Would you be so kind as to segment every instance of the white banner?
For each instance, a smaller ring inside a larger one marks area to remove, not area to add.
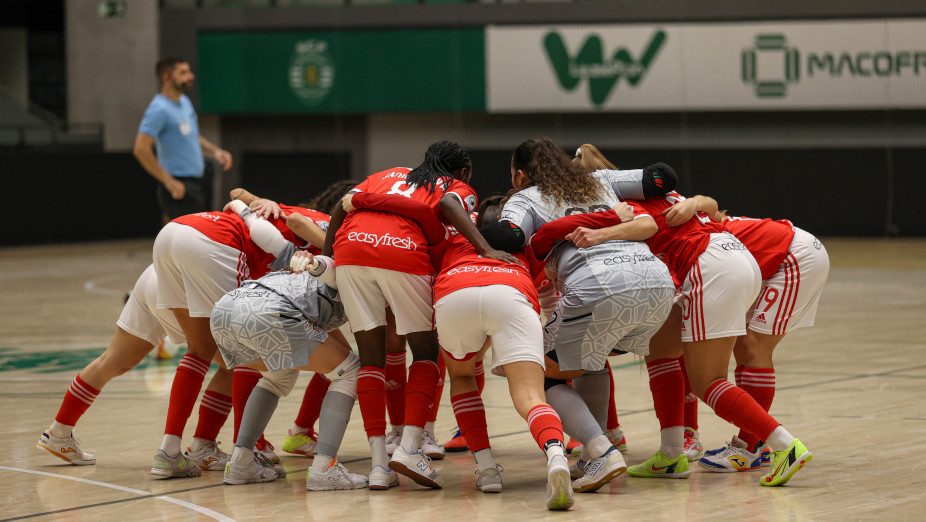
[[[486,30],[487,79],[487,110],[491,112],[648,111],[652,110],[839,109],[926,108],[926,20],[641,25],[489,26]]]

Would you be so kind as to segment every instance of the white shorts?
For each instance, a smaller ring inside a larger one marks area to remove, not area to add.
[[[731,234],[725,232],[711,234],[710,242],[706,250],[701,254],[684,279],[681,303],[683,314],[681,337],[682,342],[693,342],[719,338],[740,336],[746,333],[744,315],[756,298],[762,283],[760,270],[755,260],[742,243]]]
[[[193,227],[169,222],[160,232],[155,241],[153,251],[154,265],[157,272],[158,285],[157,308],[162,309],[185,308],[191,317],[209,317],[214,304],[226,293],[238,287],[248,276],[249,272],[245,254],[231,247],[213,241]]]
[[[807,326],[813,326],[818,303],[829,272],[829,260],[826,250],[820,241],[809,233],[795,227],[795,234],[786,257],[775,274],[763,282],[759,296],[746,315],[748,327],[757,332],[770,335],[783,335],[793,330]]]
[[[443,297],[434,305],[435,319],[441,348],[456,360],[468,360],[481,350],[487,337],[491,337],[496,366],[525,361],[535,362],[544,368],[542,326],[538,315],[529,301],[521,292],[508,285],[491,285],[460,289]]]
[[[352,331],[364,331],[386,325],[386,305],[388,304],[396,319],[396,331],[398,335],[405,335],[409,333],[433,330],[433,302],[432,277],[428,275],[417,275],[379,268],[355,265],[342,265],[337,267],[337,280],[338,288]]]
[[[173,344],[186,344],[185,337],[172,311],[157,308],[157,276],[153,264],[148,266],[136,282],[134,287],[117,321],[117,327],[157,347],[167,334]]]

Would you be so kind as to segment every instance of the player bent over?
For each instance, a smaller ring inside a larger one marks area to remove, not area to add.
[[[117,329],[105,352],[81,370],[69,387],[53,423],[42,435],[36,445],[74,465],[91,465],[97,463],[94,456],[81,450],[73,434],[74,426],[92,404],[102,389],[110,380],[123,374],[138,365],[167,335],[174,344],[184,344],[186,340],[172,311],[157,308],[157,276],[153,265],[149,265],[136,282],[117,322]],[[215,440],[231,409],[232,372],[219,368],[208,385],[200,405],[199,420],[192,444],[184,454],[201,470],[223,470],[229,456],[219,449]]]
[[[342,340],[328,335],[347,321],[336,286],[333,262],[328,258],[315,258],[307,252],[297,252],[292,259],[292,269],[271,273],[258,280],[247,281],[220,299],[213,309],[210,321],[212,334],[228,367],[248,365],[266,372],[251,393],[246,405],[234,451],[226,468],[224,481],[227,485],[270,481],[286,473],[260,458],[255,458],[254,446],[277,406],[279,399],[291,391],[301,369],[323,374],[331,383],[322,403],[315,458],[307,476],[307,490],[355,489],[368,487],[367,477],[348,472],[336,459],[356,396],[359,359]]]

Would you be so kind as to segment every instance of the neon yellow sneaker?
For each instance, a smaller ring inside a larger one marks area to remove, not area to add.
[[[641,478],[673,478],[680,479],[687,478],[690,474],[689,465],[688,460],[684,452],[674,458],[670,458],[664,455],[661,451],[657,451],[654,455],[641,464],[628,467],[627,470],[629,476]]]
[[[317,436],[312,429],[305,433],[293,435],[290,430],[285,438],[282,445],[282,450],[287,453],[302,455],[309,457],[314,457],[317,440]]]
[[[778,486],[783,485],[789,481],[793,475],[812,459],[812,454],[799,439],[795,438],[786,450],[772,452],[772,462],[771,467],[773,471],[760,479],[760,484],[764,486]]]

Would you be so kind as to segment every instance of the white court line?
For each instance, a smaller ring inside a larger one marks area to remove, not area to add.
[[[107,283],[125,278],[125,274],[108,274],[85,281],[84,288],[86,291],[98,294],[115,297],[122,297],[127,293],[124,291],[114,290],[97,286],[102,283]]]
[[[124,486],[86,479],[64,475],[12,467],[0,466],[0,470],[4,470],[20,472],[70,480],[94,485],[118,490],[139,495],[147,496],[156,495],[152,492],[130,488]],[[223,522],[236,522],[235,520],[222,514],[212,510],[189,502],[166,496],[153,496],[154,499],[160,500],[175,504],[187,508],[214,519]]]

